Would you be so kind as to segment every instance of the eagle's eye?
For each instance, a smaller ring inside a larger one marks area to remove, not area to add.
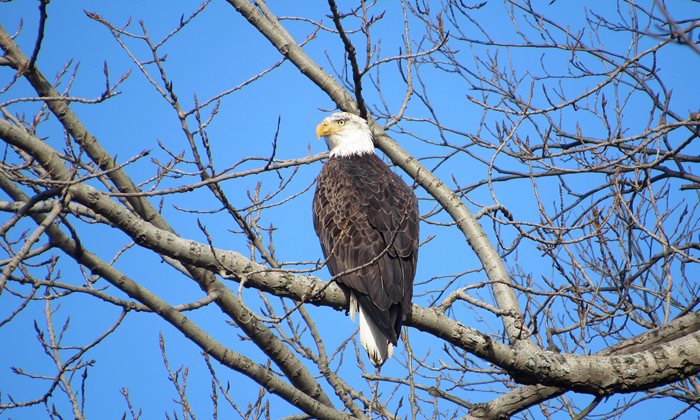
[[[338,125],[342,125],[341,126],[345,124],[345,120],[338,120]]]

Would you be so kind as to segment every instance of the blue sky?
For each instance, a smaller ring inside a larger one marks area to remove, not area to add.
[[[139,32],[138,21],[144,21],[152,38],[158,40],[173,29],[182,15],[188,16],[198,4],[181,2],[84,2],[67,0],[49,4],[49,18],[38,66],[51,79],[72,58],[72,69],[79,65],[70,95],[97,98],[104,88],[103,66],[106,61],[112,82],[131,69],[131,76],[118,88],[123,93],[99,105],[73,104],[72,108],[101,143],[122,162],[149,148],[152,152],[126,170],[136,182],[145,181],[155,172],[151,158],[166,162],[168,155],[158,148],[157,141],[177,152],[187,148],[175,114],[136,68],[105,28],[84,16],[84,8],[118,25],[132,19],[130,31]],[[122,326],[86,357],[96,360],[88,378],[88,418],[108,412],[119,415],[127,409],[118,389],[128,387],[133,403],[144,411],[144,418],[158,418],[174,406],[175,391],[166,376],[158,346],[159,332],[164,335],[171,366],[188,365],[194,409],[209,414],[209,376],[196,348],[173,328],[149,314],[130,313]],[[217,118],[208,128],[219,171],[248,156],[269,156],[279,117],[277,159],[289,159],[323,152],[326,146],[314,138],[314,127],[334,105],[288,62],[255,83],[223,99]],[[225,2],[213,2],[188,28],[168,42],[166,68],[186,109],[193,106],[195,93],[200,103],[221,91],[236,86],[280,60],[277,51]],[[278,200],[300,193],[292,204],[273,208],[265,214],[266,222],[276,225],[275,248],[282,261],[315,261],[322,257],[311,224],[310,205],[313,189],[303,192],[312,183],[322,164],[302,166],[292,185]],[[44,306],[35,304],[13,321],[13,328],[0,328],[0,342],[17,342],[20,346],[0,346],[0,381],[4,390],[12,389],[14,399],[32,399],[44,392],[34,382],[19,378],[8,370],[8,366],[32,367],[37,373],[52,366],[35,342],[32,322],[42,323]],[[236,235],[225,233],[234,226],[225,214],[184,215],[176,209],[207,210],[217,205],[204,190],[166,198],[164,213],[181,236],[205,242],[195,220],[200,219],[215,236],[216,246],[248,254],[246,244]],[[422,224],[422,237],[438,236],[423,247],[416,282],[481,267],[456,229]],[[474,133],[481,122],[481,109],[465,99],[476,92],[458,77],[426,68],[432,102],[443,123]],[[190,302],[199,290],[153,254],[130,249],[116,266],[172,303]],[[673,90],[672,103],[677,110],[697,110],[698,85],[694,82],[700,58],[679,45],[664,49],[657,60],[667,88]],[[62,302],[55,321],[71,320],[65,342],[98,336],[116,320],[120,311],[79,295]],[[37,1],[0,2],[0,23],[11,34],[24,24],[17,41],[27,55],[33,47],[38,19]],[[213,307],[189,314],[220,341],[261,362],[251,344],[243,342]],[[537,210],[526,182],[495,186],[498,200],[508,208],[517,208],[521,219],[536,218]],[[402,13],[379,1],[388,11],[373,36],[382,39],[382,56],[397,55],[402,39]],[[84,231],[82,240],[106,260],[129,241],[108,227],[95,225]],[[325,2],[269,2],[276,14],[306,16],[331,25]],[[496,40],[511,37],[513,28],[503,24],[502,5],[490,2],[474,15]],[[267,193],[276,189],[276,175],[270,174],[258,178],[227,181],[223,188],[237,206],[247,205],[246,194],[261,180]],[[329,71],[327,56],[337,65],[343,54],[339,40],[322,34],[304,50]],[[310,307],[327,331],[343,330],[328,341],[342,342],[354,328],[342,313]],[[581,8],[561,1],[539,5],[546,13],[575,28],[584,18]],[[404,88],[394,67],[382,68],[381,82],[390,107],[398,108]],[[435,172],[448,181],[454,173],[462,186],[486,178],[479,170],[448,163]],[[514,68],[539,67],[538,55],[529,50],[512,49],[498,52],[503,66],[510,60]],[[459,315],[462,321],[482,331],[498,331],[498,319],[470,308]],[[530,248],[519,256],[534,276],[551,273],[549,266],[541,267],[542,255]],[[259,387],[239,374],[220,372],[240,394],[256,395]],[[408,135],[394,136],[404,148],[420,156],[430,156],[432,149]],[[55,122],[49,121],[37,133],[59,149],[64,139]],[[482,186],[470,194],[472,211],[494,203],[490,190]],[[550,71],[565,73],[569,65],[565,53],[547,55],[545,61]],[[590,135],[599,135],[603,128],[581,112],[565,125],[583,124]],[[428,353],[432,344],[417,330],[409,331],[414,351]],[[671,10],[679,16],[698,16],[700,7],[688,1],[681,1]],[[296,21],[283,22],[298,41],[309,35],[310,25]],[[428,293],[436,287],[425,284],[416,289],[416,302],[427,306],[435,297]],[[457,52],[469,63],[488,50],[477,45]],[[21,83],[0,96],[0,100],[33,94]],[[408,125],[417,135],[435,138],[435,128],[419,123]],[[635,121],[636,114],[628,111],[623,126],[632,131],[644,126],[646,120]],[[623,52],[630,39],[612,35],[604,43]],[[272,397],[272,418],[295,413]],[[652,402],[639,406],[641,410],[665,412],[679,408]],[[559,193],[553,183],[541,183],[548,202],[555,202]],[[64,281],[83,277],[73,266],[61,266]],[[426,116],[425,107],[414,100],[407,114],[412,117]],[[11,414],[12,418],[30,418],[43,412],[41,407]],[[364,84],[369,103],[378,104],[379,98],[370,82]],[[382,371],[389,376],[401,376],[403,371],[395,362]],[[479,271],[460,280],[468,283],[486,280]],[[142,58],[148,51],[134,41],[128,45]],[[0,85],[6,84],[12,74],[0,68]],[[472,401],[487,401],[492,395],[464,395]],[[597,2],[590,6],[602,13],[616,13]],[[13,112],[35,110],[35,104],[18,105]],[[259,304],[254,290],[243,294],[254,305]],[[473,26],[465,25],[465,33],[480,38]],[[433,205],[423,200],[420,211],[427,213]],[[595,177],[578,180],[583,185],[596,183]],[[490,302],[490,292],[483,290],[478,295]],[[175,179],[160,186],[179,185],[184,181]],[[436,221],[449,222],[445,214],[435,217]],[[240,168],[258,167],[255,161]],[[647,110],[638,109],[646,119]],[[326,271],[316,274],[326,279]]]

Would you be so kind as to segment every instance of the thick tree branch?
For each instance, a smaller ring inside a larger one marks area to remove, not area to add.
[[[556,387],[537,385],[525,385],[517,388],[505,394],[486,404],[480,404],[470,411],[469,417],[474,419],[481,418],[508,418],[515,414],[546,400],[562,394],[569,390],[565,387]],[[630,354],[674,341],[690,334],[695,333],[700,330],[700,313],[690,313],[656,329],[644,333],[600,351],[597,355],[601,356]]]

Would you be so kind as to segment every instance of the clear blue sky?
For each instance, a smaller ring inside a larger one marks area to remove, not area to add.
[[[153,175],[152,159],[168,160],[167,154],[157,149],[157,141],[177,151],[187,148],[175,115],[134,66],[107,30],[84,15],[85,8],[118,25],[132,19],[130,30],[139,33],[138,22],[143,19],[152,38],[157,40],[174,28],[181,17],[194,11],[197,3],[147,1],[93,2],[51,1],[46,35],[37,65],[50,80],[71,59],[80,64],[70,95],[97,98],[104,87],[103,65],[107,62],[112,82],[129,69],[133,73],[119,89],[124,93],[100,105],[73,104],[72,108],[102,144],[122,162],[148,148],[153,153],[127,170],[137,183]],[[92,351],[87,358],[97,360],[88,377],[88,418],[119,418],[126,408],[118,389],[127,387],[135,405],[143,410],[144,418],[162,418],[165,410],[173,407],[174,389],[167,379],[158,347],[158,333],[164,334],[171,366],[189,366],[192,402],[199,413],[210,413],[209,378],[198,349],[167,324],[148,314],[130,314],[121,328]],[[253,85],[224,99],[219,115],[207,131],[216,151],[214,162],[221,170],[248,156],[268,156],[278,117],[282,120],[276,158],[287,159],[325,151],[325,145],[314,138],[314,127],[334,105],[288,62]],[[216,1],[183,32],[173,37],[168,48],[167,68],[183,103],[192,108],[195,92],[200,102],[257,74],[279,60],[279,54],[228,3]],[[34,382],[19,378],[8,370],[8,366],[32,367],[37,374],[52,367],[34,340],[33,320],[43,323],[42,306],[35,305],[15,320],[13,329],[0,328],[0,342],[13,344],[0,346],[0,382],[4,390],[12,389],[14,399],[33,399],[44,391]],[[312,261],[321,257],[310,218],[311,189],[290,205],[270,210],[266,218],[280,228],[274,240],[280,261]],[[423,248],[418,273],[416,282],[440,275],[480,267],[458,231],[423,224],[422,237],[440,235]],[[153,254],[129,251],[117,266],[174,304],[190,301],[198,290]],[[66,342],[97,336],[114,321],[120,312],[88,297],[72,297],[62,303],[55,321],[71,319]],[[700,89],[696,81],[700,60],[678,46],[663,53],[659,71],[674,73],[665,79],[679,109],[696,110]],[[429,86],[437,111],[445,123],[462,127],[468,133],[479,124],[480,110],[464,99],[471,92],[466,84],[455,90],[453,80],[434,78]],[[38,2],[24,0],[0,4],[0,22],[10,34],[25,24],[17,41],[27,55],[33,48],[38,20]],[[215,204],[204,191],[167,199],[164,212],[181,236],[205,242],[192,216],[183,216],[174,206],[204,211]],[[242,343],[213,308],[189,315],[196,321],[201,321],[216,338],[252,357],[252,346]],[[381,39],[384,56],[396,54],[401,42],[402,15],[386,1],[387,15],[374,36]],[[107,227],[97,226],[84,232],[84,243],[106,259],[127,242]],[[307,16],[330,25],[326,2],[269,2],[275,14]],[[225,234],[232,224],[225,215],[199,215],[210,232],[216,232],[217,247],[248,253],[239,236]],[[337,63],[343,52],[338,40],[325,36],[310,44],[306,52],[328,69],[326,53]],[[521,209],[523,218],[536,214],[526,188],[499,189],[501,203]],[[327,329],[343,328],[336,341],[342,341],[353,327],[343,314],[324,309],[310,308]],[[479,16],[485,28],[491,28],[495,37],[513,29],[501,25],[501,7],[489,4]],[[548,14],[574,25],[581,21],[580,9],[571,10],[570,2],[560,1],[546,7]],[[225,183],[226,193],[238,205],[246,204],[245,192],[255,187],[253,179]],[[321,167],[318,163],[301,168],[290,192],[301,192],[310,185]],[[485,178],[484,174],[450,166],[438,170],[447,181],[456,172],[463,186]],[[381,81],[393,108],[399,106],[402,86],[391,73]],[[236,393],[257,394],[258,386],[233,372],[227,377]],[[64,138],[52,121],[38,131],[59,149]],[[395,137],[408,150],[425,156],[424,145],[405,135]],[[286,25],[298,41],[309,34],[309,25],[288,20]],[[532,54],[511,51],[517,66],[535,65]],[[660,414],[677,408],[651,403],[639,406],[648,414]],[[684,0],[673,13],[698,15],[700,7]],[[483,322],[499,322],[495,318],[482,319],[465,312],[465,322],[479,329]],[[412,345],[421,352],[428,344],[420,332],[411,330]],[[482,204],[491,204],[490,192],[482,188],[469,197]],[[0,101],[19,96],[32,96],[32,92],[15,87],[0,97]],[[562,71],[567,67],[566,56],[552,56],[551,70]],[[273,418],[295,413],[273,399]],[[15,419],[41,416],[42,408],[9,414]],[[416,289],[416,302],[425,306],[431,301],[420,296],[431,288],[427,284]],[[394,361],[381,372],[388,375],[401,375],[402,370]],[[533,251],[520,259],[536,266],[541,256]],[[275,191],[274,175],[263,178],[265,191]],[[0,85],[4,86],[13,74],[0,68]],[[368,82],[364,88],[370,102],[379,100]],[[622,50],[628,40],[612,37],[609,42]],[[81,274],[66,268],[62,275],[66,281]],[[146,49],[132,42],[135,52],[144,58]],[[433,131],[417,127],[418,134],[433,135]],[[459,51],[466,57],[484,50]],[[466,399],[481,401],[480,395],[466,395]],[[471,281],[483,281],[482,273],[471,277]],[[495,324],[483,327],[485,331],[498,330]],[[420,210],[427,213],[431,208],[426,202]],[[244,292],[254,302],[254,291]],[[549,190],[553,201],[559,193]],[[421,116],[413,107],[411,116]]]

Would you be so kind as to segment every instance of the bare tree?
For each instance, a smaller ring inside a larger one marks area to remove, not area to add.
[[[0,330],[5,338],[34,325],[35,338],[11,344],[21,350],[39,346],[51,365],[0,366],[1,376],[12,375],[35,385],[30,394],[1,384],[0,411],[11,414],[43,406],[48,416],[83,418],[90,409],[90,395],[112,391],[92,388],[87,373],[99,368],[92,356],[133,317],[163,320],[202,353],[198,361],[175,360],[166,336],[132,346],[157,346],[175,396],[166,417],[278,417],[280,412],[320,418],[363,417],[546,417],[559,412],[579,419],[589,415],[617,417],[639,404],[663,405],[679,416],[698,411],[700,359],[700,223],[699,206],[700,118],[695,81],[683,71],[700,66],[700,10],[697,5],[623,1],[602,5],[539,4],[524,0],[489,2],[361,1],[351,5],[330,0],[308,15],[282,16],[262,1],[233,0],[196,6],[163,34],[152,35],[147,20],[120,21],[92,10],[82,15],[82,25],[107,36],[121,50],[116,78],[113,63],[104,63],[102,91],[92,96],[72,93],[81,75],[67,50],[58,51],[65,63],[53,80],[43,68],[58,30],[50,25],[53,13],[64,5],[38,1],[35,33],[17,21],[0,25],[2,78],[0,136],[6,144],[0,171],[3,259],[0,268]],[[323,153],[313,154],[302,145],[284,159],[288,122],[281,113],[294,108],[294,98],[281,88],[268,120],[277,122],[248,149],[232,146],[228,128],[243,120],[244,101],[272,99],[256,87],[280,72],[288,87],[301,85],[325,100],[317,106],[356,113],[369,120],[377,148],[415,188],[421,202],[422,243],[411,318],[407,320],[402,347],[381,372],[370,368],[342,311],[347,310],[347,298],[328,276],[319,250],[295,260],[294,241],[316,241],[310,230],[299,235],[288,215],[308,206]],[[215,92],[192,93],[178,87],[207,76],[205,66],[190,68],[178,40],[201,35],[197,22],[219,16],[245,18],[251,31],[197,44],[219,46],[248,35],[273,46],[276,58],[247,56],[258,71]],[[172,125],[160,128],[176,141],[131,134],[146,151],[115,157],[115,139],[97,134],[79,110],[89,109],[114,124],[124,124],[113,104],[124,97],[135,100],[155,97]],[[84,302],[112,311],[104,329],[76,337],[70,320],[85,317]],[[137,396],[121,383],[124,417],[141,418]],[[141,265],[165,264],[163,278],[152,278]],[[208,392],[208,407],[193,402],[192,388]],[[207,372],[208,382],[193,382],[191,369]]]

